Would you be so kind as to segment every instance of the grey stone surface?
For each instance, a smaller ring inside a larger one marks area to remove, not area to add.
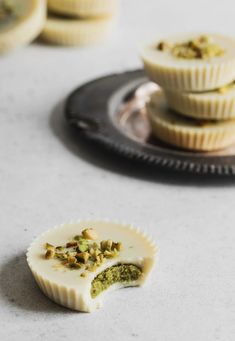
[[[133,166],[128,162],[96,150],[96,146],[88,146],[70,135],[62,116],[63,100],[73,88],[92,78],[115,71],[139,67],[138,49],[143,42],[161,34],[197,30],[220,31],[234,35],[234,4],[232,0],[219,1],[215,0],[180,1],[164,0],[122,0],[119,27],[111,42],[101,46],[79,49],[68,49],[35,44],[0,58],[0,202],[1,206],[0,289],[0,337],[1,341],[76,340],[114,340],[183,341],[213,340],[233,341],[235,333],[235,246],[234,211],[235,197],[234,181],[217,181],[207,178],[194,179],[187,176],[181,177]],[[33,238],[53,225],[82,217],[93,218],[107,217],[135,223],[151,234],[159,246],[159,259],[148,286],[142,289],[128,289],[112,294],[107,300],[102,311],[92,314],[80,314],[58,306],[49,300],[39,291],[27,267],[25,256],[26,249]]]

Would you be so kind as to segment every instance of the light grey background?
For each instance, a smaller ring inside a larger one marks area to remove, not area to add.
[[[235,34],[234,0],[199,0],[195,1],[151,0],[122,0],[119,27],[111,42],[101,46],[81,49],[56,48],[35,44],[0,59],[0,206],[1,213],[0,282],[0,339],[4,341],[25,340],[109,340],[118,341],[122,340],[199,341],[233,341],[235,336],[235,225],[235,190],[233,181],[213,181],[209,179],[194,179],[150,171],[146,172],[143,167],[135,168],[129,163],[96,150],[96,146],[86,146],[81,141],[78,145],[68,132],[62,118],[62,103],[67,94],[78,85],[95,77],[112,72],[135,68],[141,65],[138,55],[138,48],[147,40],[169,33],[188,31],[214,31]],[[119,291],[115,293],[106,301],[103,310],[93,314],[81,314],[64,309],[51,302],[41,294],[31,276],[25,262],[25,251],[31,239],[55,224],[82,217],[94,218],[107,217],[135,223],[153,236],[159,246],[159,259],[150,283],[146,288]]]

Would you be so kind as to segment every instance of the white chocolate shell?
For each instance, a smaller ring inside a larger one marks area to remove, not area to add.
[[[1,19],[0,24],[0,53],[6,53],[18,47],[20,47],[30,43],[32,41],[39,35],[44,25],[46,17],[46,5],[45,0],[13,0],[12,3],[16,11],[14,15],[9,14],[9,16],[5,19]]]
[[[105,41],[109,37],[111,33],[115,23],[115,19],[112,17],[108,17],[93,19],[82,20],[76,19],[70,19],[57,17],[53,16],[48,16],[46,23],[41,35],[42,40],[54,44],[58,45],[73,46],[81,46],[99,43]]]
[[[117,7],[117,0],[48,0],[48,7],[50,11],[56,13],[73,17],[90,18],[97,18],[97,17],[113,15],[116,11]]]
[[[224,93],[217,90],[209,92],[199,93],[191,93],[168,90],[165,90],[165,94],[169,107],[174,110],[186,116],[204,120],[223,120],[235,118],[235,84],[231,84]]]
[[[208,36],[212,38],[214,42],[220,46],[225,52],[222,56],[217,56],[210,59],[189,59],[177,58],[173,56],[170,50],[163,51],[159,51],[157,47],[160,41],[158,41],[144,48],[141,55],[144,64],[145,70],[151,81],[155,82],[163,88],[170,89],[177,91],[205,91],[219,88],[233,82],[235,78],[235,40],[232,38],[216,34],[209,34]],[[201,35],[200,33],[198,34],[194,34],[180,35],[163,39],[165,41],[171,44],[181,43],[196,38]]]
[[[127,286],[140,286],[145,282],[154,264],[156,251],[156,246],[147,236],[131,225],[124,225],[116,222],[102,221],[79,221],[81,222],[64,224],[56,227],[46,232],[35,240],[30,246],[27,253],[27,258],[28,264],[37,283],[46,296],[57,303],[71,309],[86,312],[91,312],[101,307],[105,295],[109,292],[116,289]],[[114,241],[121,241],[123,245],[123,249],[116,258],[106,260],[95,272],[86,271],[86,278],[80,276],[84,269],[71,270],[62,265],[58,259],[54,259],[46,260],[44,255],[45,253],[45,243],[49,243],[55,245],[64,245],[76,235],[81,233],[82,229],[92,226],[97,232],[100,239],[96,241],[112,239]],[[92,298],[90,293],[92,280],[100,273],[106,269],[117,264],[132,264],[141,268],[142,272],[141,278],[136,281],[127,284],[123,283],[116,283],[101,293],[96,298]]]
[[[235,120],[220,121],[206,122],[208,121],[200,122],[180,115],[168,109],[164,93],[162,92],[158,92],[152,95],[150,102],[147,105],[147,111],[154,135],[163,141],[172,145],[180,148],[198,151],[211,151],[225,148],[235,143]]]

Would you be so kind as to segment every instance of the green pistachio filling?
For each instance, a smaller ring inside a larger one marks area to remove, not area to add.
[[[170,51],[173,56],[177,58],[184,59],[201,59],[205,60],[210,58],[222,56],[226,52],[217,44],[215,44],[212,38],[207,36],[203,35],[191,40],[184,42],[171,45],[163,41],[158,44],[157,49],[160,51]]]
[[[105,270],[96,276],[92,282],[91,287],[91,297],[93,298],[97,297],[100,293],[107,289],[111,286],[116,283],[123,283],[127,284],[137,280],[142,276],[142,272],[140,268],[134,265],[130,264],[119,264],[111,267]]]

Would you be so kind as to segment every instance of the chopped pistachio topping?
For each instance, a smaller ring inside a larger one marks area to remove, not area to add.
[[[141,269],[135,265],[131,264],[119,264],[110,267],[105,270],[96,276],[92,282],[91,287],[91,297],[93,298],[97,297],[100,293],[107,289],[112,285],[116,283],[129,283],[137,280],[141,277],[142,273]]]
[[[177,58],[188,59],[204,59],[204,60],[216,57],[222,56],[225,52],[223,48],[217,44],[214,43],[211,37],[202,35],[192,40],[180,43],[175,44],[171,46],[166,42],[160,42],[157,47],[158,51],[163,51],[170,50],[173,56]]]
[[[48,243],[47,242],[45,246],[46,250],[45,257],[46,259],[50,259],[54,258],[60,260],[64,266],[73,269],[79,269],[86,266],[86,270],[93,272],[100,266],[108,259],[117,257],[122,249],[122,242],[115,242],[110,239],[108,240],[103,240],[99,243],[92,241],[98,238],[97,232],[93,229],[84,229],[81,235],[76,235],[71,241],[67,242],[65,246],[54,246]]]

